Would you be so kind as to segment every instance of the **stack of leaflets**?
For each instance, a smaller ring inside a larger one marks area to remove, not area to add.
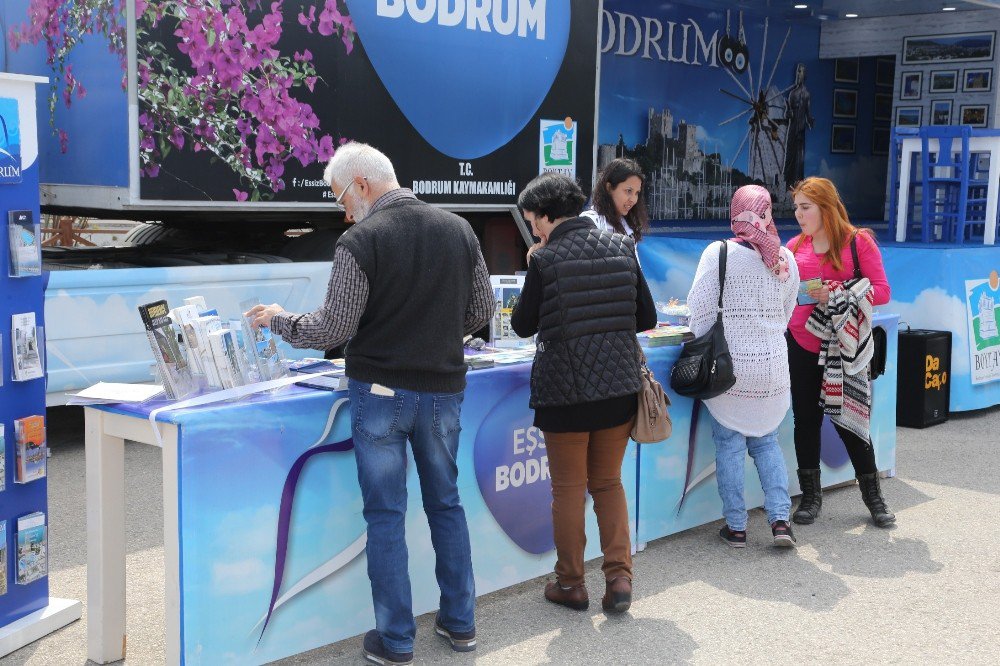
[[[256,370],[260,382],[282,378],[286,373],[281,355],[277,348],[276,342],[269,327],[259,327],[255,329],[248,317],[244,316],[240,319],[247,350],[247,357]],[[245,313],[259,303],[259,299],[250,299],[240,303],[241,310]]]
[[[35,312],[12,314],[12,346],[14,366],[13,371],[15,381],[23,381],[42,377],[43,373],[41,357],[39,334],[35,324]]]
[[[4,431],[4,424],[0,423],[0,492],[5,491],[6,469],[6,451]]]
[[[495,300],[495,309],[490,328],[490,346],[501,348],[519,347],[532,343],[531,339],[519,338],[510,325],[511,314],[520,297],[524,282],[524,276],[516,275],[512,276],[496,275],[491,275],[490,278]]]
[[[14,420],[16,457],[15,480],[19,483],[27,483],[45,477],[47,457],[46,436],[44,417],[40,415],[36,415]]]
[[[37,276],[41,274],[41,251],[39,227],[34,222],[32,210],[11,210],[8,214],[9,254],[10,252],[9,271],[9,277],[18,277]]]
[[[36,512],[17,519],[16,580],[18,584],[27,584],[47,576],[47,538],[45,520],[45,514],[41,512]]]
[[[0,520],[0,596],[7,593],[7,520]]]
[[[311,388],[334,391],[346,389],[345,364],[344,359],[333,359],[329,360],[319,359],[304,359],[300,361],[292,362],[288,368],[292,373],[306,375],[317,373],[326,373],[324,375],[297,382],[296,385]]]
[[[175,400],[184,398],[194,393],[197,387],[185,354],[180,347],[176,333],[169,316],[169,309],[165,300],[156,301],[138,307],[157,366],[158,375],[169,398]]]
[[[694,337],[690,330],[687,326],[666,325],[660,324],[656,328],[639,333],[638,337],[641,345],[645,347],[654,347],[678,345]]]

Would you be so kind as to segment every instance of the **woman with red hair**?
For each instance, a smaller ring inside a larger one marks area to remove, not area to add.
[[[794,438],[802,498],[792,520],[802,525],[815,522],[822,504],[820,473],[820,433],[824,414],[828,414],[844,442],[855,471],[865,503],[876,526],[885,527],[896,521],[882,497],[874,452],[870,437],[870,392],[867,366],[873,345],[871,338],[871,306],[888,303],[891,293],[879,251],[871,230],[853,227],[835,185],[828,179],[810,176],[795,186],[792,192],[800,233],[786,245],[794,253],[801,281],[816,280],[806,299],[801,296],[789,323],[787,338],[794,423]],[[848,326],[833,326],[833,321],[848,322]]]

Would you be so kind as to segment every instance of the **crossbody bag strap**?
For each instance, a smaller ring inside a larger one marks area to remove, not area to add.
[[[728,243],[723,239],[719,257],[719,292],[717,312],[717,322],[722,322],[722,310],[724,283],[726,272],[727,257]]]
[[[860,265],[856,239],[858,234],[856,232],[852,237],[850,244],[851,251],[854,268],[854,278],[859,280],[862,276]]]

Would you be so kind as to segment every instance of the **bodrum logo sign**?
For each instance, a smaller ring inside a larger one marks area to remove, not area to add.
[[[521,388],[513,391],[499,401],[484,419],[477,433],[474,450],[474,464],[477,482],[482,496],[493,517],[501,528],[520,549],[533,554],[546,553],[554,548],[551,509],[551,488],[547,452],[542,432],[532,425],[532,412],[523,409],[528,401],[528,385]]]
[[[0,98],[0,184],[14,184],[22,182],[21,167],[19,124],[17,99]]]
[[[372,65],[395,102],[420,135],[439,151],[453,158],[470,159],[485,156],[508,143],[531,120],[550,89],[561,66],[568,44],[571,14],[570,0],[345,0]]]

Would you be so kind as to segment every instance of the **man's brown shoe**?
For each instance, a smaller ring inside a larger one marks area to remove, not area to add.
[[[546,584],[544,592],[545,598],[549,601],[576,610],[587,610],[589,607],[589,598],[588,593],[584,584],[577,585],[566,589],[557,582],[550,582]]]
[[[606,592],[602,600],[602,606],[605,611],[617,613],[622,613],[628,610],[630,607],[632,596],[632,583],[630,579],[624,576],[620,576],[606,583]]]

